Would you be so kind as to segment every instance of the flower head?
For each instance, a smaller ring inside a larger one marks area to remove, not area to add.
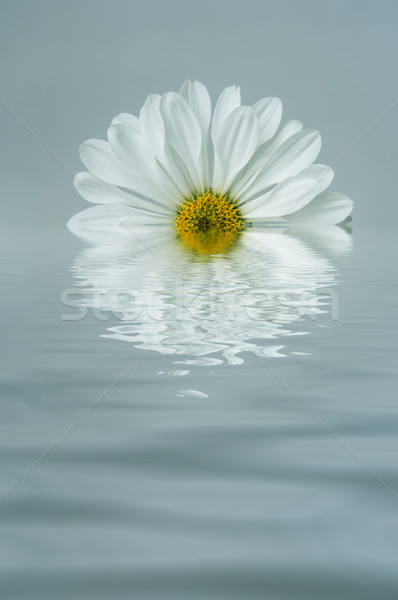
[[[199,252],[221,252],[247,229],[268,224],[328,225],[341,223],[352,211],[352,201],[343,194],[325,191],[333,179],[333,169],[324,165],[314,163],[322,146],[318,131],[304,129],[300,121],[290,121],[281,126],[282,104],[278,98],[265,98],[251,106],[242,106],[239,87],[229,86],[220,94],[213,112],[207,88],[197,81],[186,81],[179,92],[169,92],[161,96],[154,93],[148,97],[138,117],[123,113],[114,118],[108,132],[108,141],[88,140],[81,146],[80,155],[89,172],[79,173],[74,180],[79,193],[91,203],[127,205],[129,227],[161,224],[174,230],[184,243]]]

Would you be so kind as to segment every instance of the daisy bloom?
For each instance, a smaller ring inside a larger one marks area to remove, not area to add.
[[[80,147],[80,156],[88,171],[78,174],[73,181],[77,190],[88,202],[105,205],[111,213],[117,205],[124,205],[124,221],[129,228],[159,225],[170,229],[188,247],[200,253],[221,253],[240,237],[255,228],[267,226],[294,225],[302,227],[339,224],[352,212],[352,201],[341,193],[326,191],[333,178],[333,169],[321,164],[314,164],[321,147],[321,136],[316,130],[304,129],[301,121],[293,120],[281,125],[282,105],[278,98],[265,98],[250,106],[241,105],[240,89],[234,85],[222,90],[213,111],[209,94],[205,86],[198,81],[186,81],[180,91],[149,95],[138,117],[124,112],[114,118],[108,131],[108,140],[88,140]]]

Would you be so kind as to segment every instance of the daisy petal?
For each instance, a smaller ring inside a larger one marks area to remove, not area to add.
[[[209,186],[209,177],[208,154],[207,146],[208,142],[208,137],[211,119],[211,102],[209,94],[205,86],[199,82],[195,81],[186,81],[183,85],[180,91],[181,96],[186,100],[192,109],[198,121],[202,134],[201,165],[200,177],[204,189]]]
[[[193,181],[186,165],[177,152],[170,146],[166,144],[164,159],[161,164],[161,168],[167,178],[172,181],[178,190],[177,196],[182,200],[191,196],[195,188]]]
[[[302,131],[303,127],[303,123],[298,120],[290,120],[281,126],[277,132],[272,142],[275,147],[279,146],[285,141],[298,132]]]
[[[99,178],[109,183],[125,187],[135,187],[137,182],[137,178],[120,160],[113,151],[109,143],[105,141],[93,139],[85,141],[80,147],[80,156],[83,163],[89,171]]]
[[[295,175],[312,164],[317,157],[321,147],[321,137],[318,131],[310,130],[304,130],[293,135],[284,142],[271,158],[266,170],[267,175],[265,179],[269,185],[291,176]]]
[[[165,127],[159,110],[153,102],[147,102],[142,108],[140,112],[140,127],[143,138],[146,139],[154,155],[160,160],[164,159],[165,147]]]
[[[253,155],[258,143],[259,128],[258,119],[253,109],[245,106],[241,106],[234,110],[225,120],[220,130],[215,148],[219,161],[221,167],[215,175],[214,187],[223,191],[228,188],[235,173],[244,167]]]
[[[198,180],[198,163],[202,146],[202,139],[201,130],[197,119],[192,109],[186,101],[178,94],[174,92],[168,92],[162,97],[160,107],[165,126],[166,134],[169,143],[184,161],[195,184],[201,188],[201,184]]]
[[[116,205],[101,205],[89,208],[80,212],[75,215],[68,221],[67,226],[70,231],[75,234],[90,241],[109,239],[117,239],[121,235],[132,235],[131,230],[138,229],[149,228],[147,215],[138,212],[129,206]],[[124,219],[129,219],[129,226],[128,228],[123,225]]]
[[[197,119],[202,132],[202,136],[203,140],[207,140],[208,133],[211,119],[211,102],[209,94],[206,87],[198,81],[192,81],[188,80],[182,85],[180,92],[181,95],[187,102],[192,109]]]
[[[159,216],[159,218],[164,218],[170,215],[168,218],[172,215],[172,211],[165,208],[165,207],[140,198],[132,194],[125,192],[114,186],[99,179],[88,172],[81,172],[76,175],[74,179],[74,186],[80,195],[89,202],[96,204],[115,204],[126,205],[144,211],[153,216]]]
[[[145,175],[153,175],[154,171],[154,158],[144,137],[130,128],[123,125],[112,125],[108,131],[108,138],[112,148],[117,156],[135,173],[141,173]]]
[[[350,215],[353,207],[353,203],[351,199],[342,193],[330,191],[328,192],[323,192],[316,196],[312,202],[297,212],[291,214],[288,218],[289,222],[302,226],[325,225],[332,225],[339,224]]]
[[[161,96],[160,94],[152,93],[154,94],[149,94],[146,99],[145,104],[150,104],[154,106],[159,109],[160,107]]]
[[[108,138],[114,152],[123,163],[128,167],[134,182],[132,189],[139,193],[152,198],[166,205],[175,205],[178,200],[178,190],[169,179],[165,178],[162,172],[160,172],[150,145],[149,140],[132,129],[122,125],[112,125],[108,131]]]
[[[214,110],[212,122],[212,131],[211,133],[213,142],[218,139],[219,133],[223,123],[230,113],[240,106],[241,103],[240,88],[236,86],[231,86],[224,89],[220,95]]]
[[[142,136],[130,128],[122,125],[112,125],[108,131],[108,135],[109,141],[115,153],[125,165],[130,167],[132,173],[136,178],[135,184],[132,188],[137,192],[150,197],[164,204],[174,205],[178,202],[179,191],[172,180],[166,178],[159,169],[150,145],[150,138]],[[158,140],[153,143],[158,146],[162,143]]]
[[[242,171],[237,174],[231,185],[231,193],[235,196],[239,197],[239,201],[245,201],[254,193],[246,193],[251,187],[258,177],[265,169],[269,159],[283,143],[293,135],[301,131],[303,124],[299,121],[295,120],[288,122],[282,126],[273,138],[258,147],[252,157]]]
[[[282,115],[282,104],[279,98],[264,98],[253,105],[253,108],[259,120],[260,133],[259,134],[259,145],[267,141],[275,135],[280,123]]]
[[[286,180],[279,184],[270,192],[244,205],[244,217],[250,219],[259,219],[271,217],[283,216],[298,210],[307,204],[315,197],[319,190],[319,184],[315,178],[300,175]]]
[[[319,154],[321,143],[320,135],[317,131],[311,130],[304,130],[291,136],[276,149],[274,153],[270,156],[263,169],[245,192],[245,198],[255,195],[273,184],[278,183],[301,172],[304,169],[310,166]]]
[[[332,168],[325,165],[319,164],[315,164],[301,171],[300,175],[307,175],[316,178],[320,186],[319,193],[320,193],[327,189],[330,185],[334,177],[334,172]]]
[[[110,124],[114,125],[118,124],[127,126],[132,128],[139,133],[140,133],[140,125],[139,118],[134,115],[127,113],[121,113],[115,117],[114,118]]]
[[[160,108],[160,104],[161,96],[153,94],[147,97],[147,100],[140,112],[140,122],[142,135],[161,167],[159,176],[165,186],[173,195],[182,199],[189,195],[193,185],[191,178],[186,172],[186,168],[180,166],[181,161],[176,161],[166,138],[164,122],[161,115]],[[169,186],[171,181],[173,187]]]

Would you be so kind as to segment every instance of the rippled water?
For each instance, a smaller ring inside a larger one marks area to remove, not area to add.
[[[242,364],[244,353],[251,352],[258,356],[284,356],[290,349],[289,337],[309,334],[307,319],[316,321],[319,315],[331,313],[331,319],[338,320],[338,292],[335,288],[338,278],[336,260],[349,254],[352,244],[350,232],[339,227],[332,227],[322,231],[285,229],[270,226],[262,230],[244,232],[224,253],[207,255],[185,247],[168,228],[146,228],[137,235],[120,226],[120,217],[106,212],[100,233],[83,232],[90,243],[76,258],[73,265],[75,287],[64,290],[61,300],[72,310],[62,316],[64,320],[83,320],[91,308],[95,318],[104,322],[104,337],[132,343],[138,348],[174,355],[186,354],[193,358],[174,362],[207,366],[221,363]]]
[[[0,227],[1,342],[0,367],[0,600],[397,600],[398,582],[397,218],[396,194],[398,99],[396,71],[398,6],[396,2],[235,1],[167,2],[21,0],[1,3],[0,173],[2,196]],[[64,228],[68,218],[86,206],[72,188],[73,175],[82,168],[77,149],[84,139],[102,137],[117,112],[138,113],[148,93],[177,89],[187,77],[204,81],[214,99],[226,85],[241,84],[243,104],[252,104],[264,96],[280,96],[284,106],[283,120],[300,119],[306,127],[319,129],[324,139],[319,161],[336,167],[334,187],[354,199],[353,235],[343,230],[304,232],[274,229],[257,241],[240,240],[223,258],[199,257],[156,235],[133,241],[110,231],[110,239],[79,240]]]
[[[397,459],[397,400],[394,391],[397,324],[394,236],[367,231],[343,233],[333,247],[327,239],[278,235],[249,257],[241,247],[220,259],[199,259],[172,248],[151,259],[123,246],[112,253],[77,240],[60,228],[55,234],[57,252],[40,256],[42,267],[38,272],[34,254],[27,266],[26,247],[16,246],[2,277],[13,290],[6,315],[1,437],[3,470],[1,509],[3,597],[52,599],[167,598],[286,598],[396,598],[398,589],[397,566],[398,496]],[[182,289],[189,295],[182,303],[178,299]],[[12,247],[12,237],[2,236]]]

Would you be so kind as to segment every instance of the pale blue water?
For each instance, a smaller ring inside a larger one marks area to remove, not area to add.
[[[1,176],[4,204],[0,226],[2,311],[0,454],[0,587],[4,600],[244,599],[299,600],[395,600],[398,595],[398,447],[397,360],[396,163],[397,87],[395,73],[397,7],[394,3],[340,2],[220,3],[147,2],[21,2],[3,2],[1,23],[3,84],[1,113]],[[187,76],[204,80],[214,97],[226,84],[241,83],[245,103],[266,95],[281,95],[287,118],[298,118],[323,132],[322,162],[336,165],[336,188],[355,200],[352,235],[273,233],[251,250],[239,246],[220,259],[199,259],[175,247],[152,244],[154,256],[136,244],[87,245],[66,231],[66,220],[86,206],[72,189],[73,174],[81,169],[77,148],[86,137],[103,137],[112,116],[121,111],[137,112],[147,93],[178,88]]]
[[[395,392],[396,304],[392,286],[396,271],[392,253],[394,238],[373,233],[355,233],[353,253],[338,262],[339,320],[326,312],[314,319],[306,315],[292,325],[309,333],[304,336],[280,336],[284,357],[258,356],[251,351],[243,352],[244,364],[181,365],[193,356],[146,351],[127,341],[100,337],[107,326],[121,326],[118,322],[96,320],[91,310],[82,321],[62,321],[65,308],[59,297],[63,289],[73,287],[74,275],[68,262],[82,254],[82,244],[60,230],[57,251],[44,257],[41,270],[21,256],[10,255],[9,280],[14,299],[7,311],[8,366],[3,376],[2,428],[3,496],[1,500],[2,544],[1,569],[6,598],[326,598],[395,598],[397,591],[397,408]],[[30,293],[36,318],[30,323],[18,300]],[[223,359],[222,351],[210,356]],[[26,346],[16,343],[23,336]],[[369,263],[362,265],[365,252]]]

